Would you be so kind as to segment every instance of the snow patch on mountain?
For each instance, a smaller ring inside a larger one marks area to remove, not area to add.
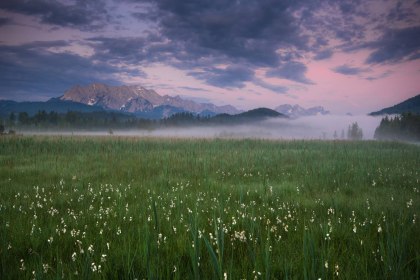
[[[294,105],[287,104],[283,104],[273,109],[278,112],[286,115],[290,118],[297,118],[305,116],[327,115],[331,113],[324,108],[325,107],[319,106],[311,107],[307,109],[304,108],[296,104]]]

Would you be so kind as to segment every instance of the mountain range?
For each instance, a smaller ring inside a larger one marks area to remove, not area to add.
[[[219,115],[221,119],[229,118],[228,116],[240,115],[233,118],[242,119],[248,115],[241,115],[243,112],[230,105],[221,106],[217,106],[211,103],[199,103],[176,96],[160,95],[154,90],[147,89],[141,86],[114,86],[98,83],[94,83],[86,86],[77,85],[64,92],[62,96],[51,99],[45,102],[20,102],[0,100],[0,117],[7,117],[12,113],[27,112],[30,117],[41,111],[63,113],[70,111],[85,113],[96,112],[116,112],[147,119],[159,119],[166,118],[178,113],[187,112],[206,117],[213,117]],[[277,117],[278,116],[294,118],[305,116],[322,115],[330,113],[320,106],[305,109],[297,105],[282,104],[273,110],[264,108],[260,108],[245,112],[251,116],[252,114]]]
[[[153,90],[150,90],[140,86],[111,86],[103,84],[95,83],[84,87],[80,86],[76,86],[68,90],[59,99],[65,101],[77,102],[91,106],[97,106],[109,110],[114,110],[132,113],[144,117],[160,118],[167,117],[172,114],[184,111],[204,115],[212,115],[224,113],[231,114],[236,114],[241,112],[234,107],[229,105],[223,106],[219,106],[209,103],[197,103],[193,101],[183,99],[179,96],[160,95]]]
[[[374,116],[378,115],[393,114],[397,114],[408,113],[408,112],[420,114],[420,94],[418,95],[413,97],[393,106],[385,108],[375,112],[368,114]]]
[[[160,119],[167,118],[175,114],[186,112],[203,117],[215,117],[214,122],[218,119],[224,120],[229,119],[234,120],[249,119],[252,117],[287,117],[292,119],[307,116],[326,115],[330,112],[321,106],[313,107],[306,109],[298,105],[283,104],[277,107],[273,110],[265,108],[259,108],[245,112],[241,111],[230,105],[221,106],[217,106],[211,103],[199,103],[189,100],[184,99],[179,96],[160,95],[153,90],[147,89],[141,86],[111,86],[99,83],[95,83],[85,86],[75,86],[66,91],[63,95],[57,98],[52,98],[45,102],[19,102],[7,100],[0,100],[0,117],[5,118],[9,117],[11,113],[17,114],[21,112],[26,112],[30,117],[41,111],[49,112],[64,113],[71,111],[83,113],[102,112],[106,113],[109,112],[118,113],[145,119]],[[420,113],[420,94],[398,104],[369,114],[370,115],[399,114],[406,112]]]
[[[287,104],[283,104],[275,108],[274,110],[289,117],[294,119],[295,118],[307,116],[326,115],[330,113],[330,112],[326,110],[321,106],[312,107],[307,109],[304,108],[296,104],[294,105]]]

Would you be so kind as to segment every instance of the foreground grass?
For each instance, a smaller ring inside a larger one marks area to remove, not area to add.
[[[373,142],[346,142],[235,140],[196,140],[70,137],[2,137],[0,143],[0,279],[53,278],[193,279],[203,278],[254,279],[420,279],[420,232],[418,223],[420,179],[420,147],[406,144]]]

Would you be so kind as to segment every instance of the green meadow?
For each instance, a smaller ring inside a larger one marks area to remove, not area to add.
[[[2,136],[0,140],[0,279],[420,279],[420,146],[393,142],[359,141],[288,141],[208,139],[163,139],[119,137],[92,137]]]

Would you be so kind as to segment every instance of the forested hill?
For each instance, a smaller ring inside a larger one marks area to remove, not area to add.
[[[48,113],[52,112],[59,113],[66,113],[70,111],[85,112],[93,112],[106,111],[102,108],[97,106],[91,106],[76,102],[68,101],[64,101],[54,98],[53,98],[45,102],[29,102],[19,102],[8,100],[0,100],[0,118],[7,118],[13,113],[17,115],[22,112],[26,112],[29,116],[33,116],[39,112],[44,111]]]
[[[380,125],[375,131],[374,138],[381,140],[392,140],[415,141],[420,141],[420,115],[409,113],[405,113],[394,117],[389,117],[387,116],[382,119]]]
[[[376,115],[395,114],[410,113],[415,113],[420,114],[420,94],[418,95],[413,97],[393,106],[374,112],[370,113],[369,115],[375,116]]]

